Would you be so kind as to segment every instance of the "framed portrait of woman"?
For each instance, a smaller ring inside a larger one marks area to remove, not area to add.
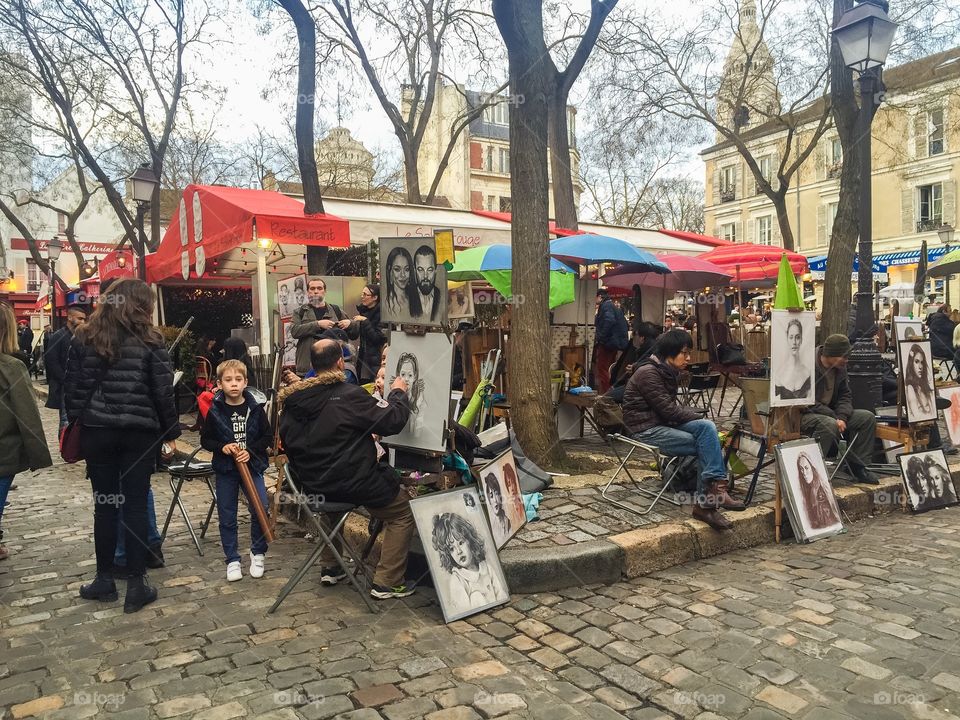
[[[839,510],[829,478],[819,444],[812,437],[776,445],[776,454],[784,501],[795,535],[799,541],[809,542],[842,532],[843,528]]]
[[[902,359],[899,353],[899,343],[907,339],[923,340],[923,326],[921,320],[903,316],[895,316],[893,319],[893,332],[896,342],[897,366],[902,368]]]
[[[437,452],[446,450],[446,430],[448,426],[453,363],[453,344],[446,334],[441,332],[429,332],[423,335],[415,335],[393,332],[387,352],[385,372],[385,387],[389,388],[397,376],[402,377],[407,383],[411,413],[407,424],[400,433],[383,438],[383,443],[395,446]]]
[[[929,340],[907,340],[899,342],[899,356],[901,360],[901,372],[904,396],[904,405],[909,423],[936,420],[937,416],[936,399],[931,344]]]
[[[509,601],[509,591],[490,528],[485,517],[477,486],[469,486],[422,496],[411,500],[410,506],[426,558],[445,622],[449,623],[505,603]]]
[[[957,504],[958,498],[943,450],[937,449],[899,455],[898,459],[900,464],[902,479],[911,509],[917,513]]]
[[[770,406],[777,407],[804,405],[813,405],[815,401],[815,362],[816,346],[815,341],[816,319],[814,311],[773,310],[771,326],[771,359]]]
[[[493,536],[497,549],[502,548],[526,523],[526,514],[512,449],[508,449],[479,470],[480,486],[482,491]]]

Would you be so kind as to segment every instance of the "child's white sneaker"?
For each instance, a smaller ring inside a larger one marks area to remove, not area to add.
[[[234,582],[242,579],[242,571],[241,564],[239,561],[236,561],[228,563],[226,574],[228,582]]]
[[[255,554],[251,552],[250,555],[250,576],[253,578],[261,578],[264,574],[265,568],[264,561],[265,559],[263,554]]]

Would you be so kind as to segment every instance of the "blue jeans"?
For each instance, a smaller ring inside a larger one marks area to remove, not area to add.
[[[237,512],[239,496],[242,485],[239,473],[235,472],[217,473],[216,478],[217,512],[221,542],[227,563],[239,561],[240,557],[238,549]],[[251,552],[256,555],[265,554],[267,547],[267,542],[255,513],[251,512]],[[268,508],[268,501],[262,473],[250,473],[264,509]]]
[[[712,421],[705,419],[697,419],[675,427],[657,426],[631,436],[634,440],[658,447],[665,456],[697,456],[700,470],[697,485],[697,494],[702,495],[708,483],[726,479],[727,474],[717,429]]]
[[[148,489],[146,501],[147,517],[147,542],[149,547],[159,546],[162,541],[160,534],[158,530],[154,502],[154,497],[151,489]],[[125,538],[125,534],[123,523],[123,510],[121,506],[118,512],[117,537],[115,554],[114,555],[114,564],[120,566],[126,566]]]
[[[2,520],[3,512],[9,490],[13,482],[14,476],[12,475],[0,477],[0,539],[1,541],[3,536],[2,531]]]

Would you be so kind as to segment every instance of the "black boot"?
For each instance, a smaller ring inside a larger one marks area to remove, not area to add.
[[[107,574],[97,573],[95,580],[91,583],[86,585],[82,585],[79,592],[81,598],[89,600],[96,600],[104,602],[116,601],[119,597],[113,577]]]
[[[165,562],[162,550],[162,546],[158,544],[159,545],[150,546],[145,555],[145,564],[148,569],[157,569],[165,567]]]
[[[128,580],[124,606],[124,613],[133,613],[138,611],[146,605],[155,601],[158,595],[156,589],[148,584],[146,575],[131,576]]]
[[[879,485],[879,478],[871,471],[859,463],[852,462],[850,463],[851,472],[856,482],[864,484]]]

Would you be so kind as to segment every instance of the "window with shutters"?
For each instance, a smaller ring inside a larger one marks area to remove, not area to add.
[[[509,149],[505,148],[499,148],[499,172],[505,174],[509,174],[510,170],[509,165]]]
[[[508,125],[508,109],[506,101],[502,100],[486,107],[483,113],[484,121],[493,124],[504,125]],[[495,102],[494,96],[486,96],[483,101],[486,102]]]
[[[27,259],[26,263],[27,273],[27,283],[26,292],[38,292],[40,288],[40,274],[37,264],[31,259]]]
[[[720,237],[724,240],[732,242],[737,242],[736,223],[726,223],[720,225]]]
[[[772,245],[772,217],[768,215],[756,219],[756,240],[758,244],[767,245]]]
[[[494,205],[496,198],[492,195],[487,195],[487,210],[491,212],[494,211]]]
[[[828,241],[832,236],[832,232],[838,209],[838,202],[832,202],[827,204],[826,219],[826,237]]]
[[[833,138],[829,143],[827,159],[828,160],[827,177],[832,179],[840,177],[842,166],[843,155],[841,142],[839,138]]]
[[[720,202],[730,202],[736,199],[736,166],[729,166],[721,169],[720,180]]]
[[[934,231],[943,224],[943,189],[942,182],[919,187],[919,216],[916,226],[916,232]]]
[[[486,155],[486,164],[485,169],[491,172],[493,171],[494,163],[494,148],[488,145]]]
[[[944,113],[943,109],[936,109],[927,112],[928,142],[928,155],[932,156],[944,153]]]
[[[58,227],[58,233],[65,233],[66,229],[67,221],[67,216],[65,213],[59,212],[57,213]]]
[[[759,158],[757,161],[761,176],[769,183],[772,177],[773,157],[769,155]],[[754,194],[758,195],[762,194],[759,182],[755,182],[754,187],[755,191]]]

